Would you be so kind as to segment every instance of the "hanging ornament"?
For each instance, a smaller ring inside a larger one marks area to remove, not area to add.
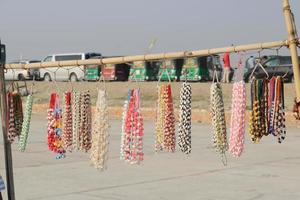
[[[221,84],[216,82],[211,85],[211,93],[210,97],[211,109],[212,124],[213,128],[213,144],[216,151],[217,152],[221,155],[223,159],[227,150],[228,150],[228,146],[226,132],[226,126],[225,115],[223,99]],[[225,164],[226,164],[226,160],[222,160]]]
[[[53,152],[59,154],[55,157],[58,159],[66,157],[65,156],[65,150],[64,150],[61,138],[62,130],[62,111],[60,107],[59,106],[59,97],[57,93],[53,93],[51,94],[50,103],[50,107],[49,105],[47,120],[48,118],[48,125],[47,129],[48,135],[48,146],[49,150]]]
[[[244,143],[245,127],[245,123],[246,101],[246,88],[245,83],[244,81],[240,81],[233,84],[232,108],[231,121],[230,135],[229,150],[232,155],[236,157],[239,157],[242,153],[244,149]]]
[[[143,119],[141,114],[140,105],[140,96],[139,89],[133,89],[131,92],[130,97],[130,101],[129,101],[127,113],[125,121],[125,127],[124,152],[124,160],[127,161],[132,164],[138,164],[142,161],[144,156],[143,149],[143,137],[144,133],[143,124]]]
[[[126,127],[126,123],[128,110],[128,106],[130,99],[132,91],[130,89],[128,92],[128,96],[124,103],[122,117],[122,126],[121,135],[120,152],[120,160],[124,160],[125,158],[125,153],[126,133],[125,131]]]
[[[32,109],[33,99],[32,94],[29,94],[27,97],[25,109],[24,117],[22,125],[22,129],[19,140],[18,147],[20,151],[25,151],[25,147],[26,148],[29,131],[31,118],[32,113]]]
[[[179,131],[178,136],[178,144],[181,151],[186,154],[190,154],[192,149],[191,142],[191,92],[191,85],[185,82],[184,82],[181,89],[180,94],[180,100],[179,121],[179,128],[178,126]]]
[[[93,166],[98,169],[102,169],[100,170],[106,169],[106,165],[108,157],[108,146],[109,142],[108,123],[108,117],[107,96],[106,91],[102,90],[98,90],[98,98],[96,104],[95,120],[93,124],[92,135],[93,140],[92,141],[91,154],[90,158]]]
[[[72,115],[72,108],[71,104],[72,100],[72,93],[70,92],[65,92],[64,95],[65,111],[63,114],[63,128],[62,139],[63,145],[65,150],[72,151],[72,136],[73,132]]]

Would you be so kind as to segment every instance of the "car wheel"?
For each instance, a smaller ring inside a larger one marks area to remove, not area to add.
[[[18,77],[19,82],[20,81],[24,81],[25,79],[24,75],[23,74],[19,74]]]
[[[52,81],[51,78],[51,77],[48,73],[44,75],[44,81],[48,82]]]
[[[77,76],[75,75],[77,74],[72,73],[69,78],[70,81],[73,82],[77,82],[78,80]]]

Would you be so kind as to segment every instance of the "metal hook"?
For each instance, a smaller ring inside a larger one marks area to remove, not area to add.
[[[252,79],[255,71],[257,67],[260,67],[264,72],[267,76],[267,79],[269,79],[269,74],[268,73],[261,64],[260,61],[256,63],[255,67],[254,67],[250,76],[250,81]]]

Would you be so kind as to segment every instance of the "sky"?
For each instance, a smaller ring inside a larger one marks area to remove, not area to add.
[[[7,61],[23,58],[32,59],[41,59],[52,53],[89,52],[99,52],[106,56],[115,55],[121,55],[144,54],[153,39],[157,39],[155,46],[151,49],[151,53],[194,50],[242,44],[282,40],[287,39],[287,34],[282,11],[282,0],[253,0],[249,1],[241,0],[151,0],[111,0],[107,1],[99,0],[53,0],[49,1],[41,0],[0,0],[0,39],[7,45]],[[300,28],[300,0],[289,0],[296,18],[296,26]]]

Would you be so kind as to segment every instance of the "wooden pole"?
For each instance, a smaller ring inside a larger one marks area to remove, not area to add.
[[[218,48],[202,50],[188,51],[175,52],[167,53],[151,54],[143,55],[137,55],[120,57],[106,58],[99,59],[77,60],[64,61],[52,62],[32,63],[28,64],[6,64],[5,66],[7,69],[12,68],[12,69],[23,68],[27,69],[32,68],[40,68],[72,66],[76,66],[92,64],[100,65],[105,64],[112,64],[125,63],[137,61],[145,61],[158,60],[171,59],[191,57],[198,56],[206,56],[214,54],[219,54],[227,52],[235,52],[256,50],[273,48],[278,47],[285,46],[289,45],[287,39],[282,41],[278,41],[263,43],[249,44],[245,45],[233,46]]]
[[[2,123],[2,130],[3,136],[4,150],[5,166],[6,172],[7,194],[8,200],[15,200],[14,183],[13,172],[12,153],[11,149],[11,145],[7,138],[7,129],[8,131],[7,124],[7,111],[6,92],[6,88],[4,78],[4,65],[0,63],[0,87],[1,91],[0,96],[0,108]],[[0,41],[0,45],[1,47],[1,43]]]
[[[292,63],[293,65],[294,81],[296,92],[297,103],[298,102],[300,102],[300,70],[298,54],[297,49],[297,44],[299,44],[299,39],[297,39],[294,21],[292,14],[291,8],[290,7],[289,0],[283,0],[283,9],[285,20],[287,30],[288,34],[288,43],[291,55]]]

